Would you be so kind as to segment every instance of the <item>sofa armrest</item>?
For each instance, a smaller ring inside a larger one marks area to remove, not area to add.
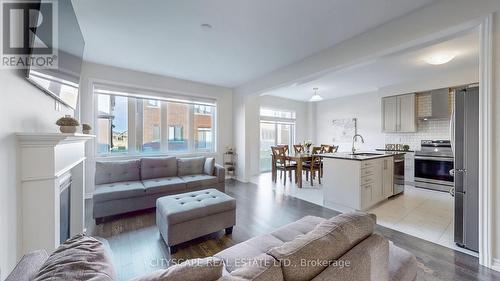
[[[215,164],[214,171],[214,177],[215,175],[218,179],[218,182],[225,182],[225,168],[222,166],[218,164]]]
[[[39,271],[44,262],[47,260],[48,256],[47,252],[44,250],[39,250],[27,254],[23,256],[12,272],[8,275],[5,281],[31,281],[36,275]]]

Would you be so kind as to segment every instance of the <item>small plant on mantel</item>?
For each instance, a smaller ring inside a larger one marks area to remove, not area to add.
[[[60,131],[63,133],[75,133],[76,131],[76,127],[79,126],[79,122],[74,118],[69,115],[67,115],[57,120],[56,125],[60,126]]]
[[[85,134],[90,134],[90,130],[93,128],[88,124],[82,124],[82,132]]]

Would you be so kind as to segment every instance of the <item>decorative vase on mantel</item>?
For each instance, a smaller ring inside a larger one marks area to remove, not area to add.
[[[63,133],[75,133],[77,129],[77,126],[79,126],[79,122],[74,118],[69,115],[67,115],[57,120],[56,125],[60,126],[60,131]]]
[[[89,124],[82,124],[82,133],[85,134],[90,134],[90,132],[92,128]]]

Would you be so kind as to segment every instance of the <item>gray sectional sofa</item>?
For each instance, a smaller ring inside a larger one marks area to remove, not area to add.
[[[197,157],[186,158],[166,157],[160,158],[143,158],[135,160],[96,162],[95,189],[93,196],[93,216],[99,224],[104,217],[145,209],[154,208],[157,199],[163,196],[210,188],[214,188],[225,193],[225,168],[215,163],[215,158]]]

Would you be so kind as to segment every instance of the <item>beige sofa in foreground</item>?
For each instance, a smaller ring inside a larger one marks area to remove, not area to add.
[[[374,233],[375,216],[361,213],[347,213],[328,219],[308,216],[267,234],[253,238],[222,251],[212,257],[195,259],[135,278],[133,281],[241,281],[249,280],[262,281],[387,281],[411,281],[416,279],[417,269],[415,256],[394,245],[381,235]],[[33,280],[90,280],[116,280],[116,274],[111,264],[111,259],[105,246],[107,241],[102,243],[92,238],[84,236],[70,239],[64,244],[50,257],[38,254],[26,255],[6,281],[15,281]],[[55,276],[62,276],[63,278],[49,279]]]

